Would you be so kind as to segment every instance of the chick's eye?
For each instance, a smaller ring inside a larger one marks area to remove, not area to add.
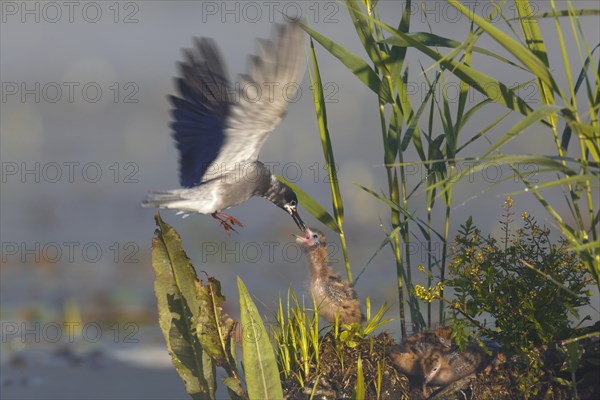
[[[313,239],[318,239],[318,235],[317,234],[313,234]]]

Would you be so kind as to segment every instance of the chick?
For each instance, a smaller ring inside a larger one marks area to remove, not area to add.
[[[419,332],[408,337],[400,344],[395,346],[390,350],[389,355],[396,368],[401,372],[409,376],[415,377],[419,377],[423,376],[423,360],[435,351],[440,352],[447,351],[453,346],[450,337],[451,331],[451,327],[440,327],[435,330]]]
[[[328,266],[328,256],[326,246],[326,237],[322,232],[316,229],[305,228],[305,236],[296,236],[296,242],[300,244],[309,258],[310,266],[310,290],[314,297],[319,314],[329,323],[334,323],[337,315],[340,324],[361,323],[364,319],[357,295],[350,283],[344,280]]]
[[[463,352],[458,349],[447,350],[435,349],[428,355],[422,359],[422,368],[424,380],[423,390],[425,396],[427,384],[442,386],[447,385],[474,373],[478,371],[487,364],[489,358],[481,348],[477,345],[471,343]]]
[[[418,348],[408,347],[401,345],[397,345],[390,351],[389,355],[397,370],[410,377],[417,377],[422,375],[422,362],[423,356]]]
[[[432,347],[437,347],[440,349],[450,349],[453,345],[451,338],[452,328],[448,326],[442,326],[435,329],[436,330],[423,331],[416,333],[406,338],[405,343],[420,348],[421,353],[424,354]]]

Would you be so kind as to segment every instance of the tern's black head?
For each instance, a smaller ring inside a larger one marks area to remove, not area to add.
[[[272,201],[279,207],[283,209],[290,214],[294,221],[296,223],[300,230],[304,231],[306,227],[304,223],[300,217],[297,211],[298,202],[297,197],[295,193],[289,186],[282,184],[282,190],[280,190]]]
[[[271,174],[266,167],[263,167],[265,172],[263,176],[264,178],[259,186],[257,186],[257,190],[255,194],[266,198],[285,211],[292,217],[294,221],[301,230],[304,231],[306,227],[303,221],[299,216],[297,211],[298,203],[297,197],[294,191],[289,186],[278,180],[276,176]]]

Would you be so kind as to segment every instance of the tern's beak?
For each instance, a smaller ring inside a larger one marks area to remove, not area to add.
[[[304,231],[306,230],[306,226],[300,217],[295,207],[289,209],[289,212],[293,219],[295,223],[296,223],[300,230]]]

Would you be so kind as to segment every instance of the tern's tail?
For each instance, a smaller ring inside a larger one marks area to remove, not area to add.
[[[183,195],[185,193],[185,189],[174,189],[176,190],[157,191],[149,192],[146,198],[142,203],[142,207],[147,208],[164,208],[171,209],[190,210],[191,206],[190,199],[186,199]]]

